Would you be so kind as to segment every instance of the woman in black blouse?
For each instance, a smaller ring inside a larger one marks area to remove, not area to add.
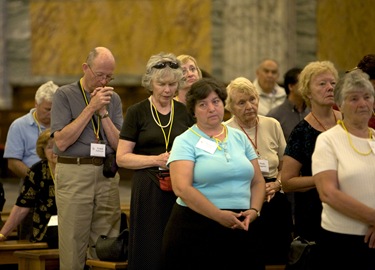
[[[338,120],[342,118],[341,113],[333,109],[334,101],[334,90],[338,77],[338,73],[332,62],[328,61],[316,61],[308,64],[302,71],[299,76],[298,89],[311,111],[293,130],[288,140],[283,159],[283,167],[281,179],[284,192],[295,192],[295,236],[300,236],[310,241],[316,241],[320,229],[321,213],[322,208],[320,199],[312,177],[311,164],[311,160],[314,149],[317,136],[328,129],[336,125]]]
[[[33,225],[30,242],[48,242],[51,248],[57,248],[57,230],[51,230],[52,226],[48,227],[51,217],[56,216],[57,212],[55,200],[55,190],[53,178],[57,157],[52,151],[53,143],[53,138],[50,137],[50,129],[47,129],[40,134],[36,144],[36,151],[41,160],[32,166],[29,170],[22,186],[20,195],[17,199],[16,203],[12,209],[9,217],[0,232],[0,241],[4,241],[7,237],[22,221],[33,208]]]
[[[185,105],[173,99],[182,82],[183,74],[180,63],[173,54],[162,53],[151,56],[146,66],[146,71],[142,79],[142,84],[150,94],[149,98],[129,107],[126,113],[117,150],[117,162],[120,167],[134,170],[132,182],[130,213],[129,250],[128,269],[151,269],[156,270],[161,269],[161,247],[164,230],[176,198],[168,181],[169,170],[166,165],[174,139],[193,124],[193,120],[187,112]]]

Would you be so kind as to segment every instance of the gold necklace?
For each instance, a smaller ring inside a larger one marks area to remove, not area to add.
[[[324,130],[325,132],[327,129],[325,127],[318,119],[311,110],[311,114],[317,122]],[[336,124],[337,121],[334,111],[332,110],[335,121]]]
[[[341,120],[338,121],[338,122],[343,128],[347,134],[347,135],[350,145],[354,151],[361,155],[365,156],[369,155],[372,151],[372,149],[368,150],[370,151],[365,153],[358,151],[360,150],[356,149],[352,141],[349,133],[343,121]],[[368,127],[369,135],[369,139],[371,139],[371,131]]]
[[[194,125],[198,128],[198,129],[204,133],[209,137],[214,140],[215,140],[217,147],[218,150],[222,150],[222,149],[219,144],[219,142],[224,142],[226,140],[227,136],[228,132],[227,134],[227,129],[226,125],[222,124],[221,124],[223,127],[223,131],[218,135],[214,136],[210,136],[206,134],[206,133],[201,130],[197,124]],[[215,137],[218,136],[219,136],[224,133],[225,131],[225,137],[223,141],[220,140]],[[190,127],[188,129],[198,136],[201,137],[203,137],[195,131]]]
[[[225,129],[223,124],[222,126],[222,130],[219,134],[211,136],[209,137],[214,138],[215,138],[220,136],[224,133]]]

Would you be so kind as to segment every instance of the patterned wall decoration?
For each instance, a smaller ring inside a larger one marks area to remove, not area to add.
[[[356,1],[350,0],[318,0],[317,11],[317,38],[318,42],[317,53],[318,60],[329,60],[333,62],[338,70],[342,73],[346,70],[354,68],[363,56],[370,53],[375,54],[375,35],[373,34],[375,27],[375,9],[373,0],[360,0]]]
[[[143,73],[146,63],[151,55],[161,52],[171,52],[177,54],[190,54],[197,58],[200,65],[207,71],[211,71],[211,0],[191,0],[187,1],[161,0],[98,0],[94,1],[80,0],[39,0],[30,2],[31,46],[32,50],[31,65],[33,75],[75,75],[81,73],[81,66],[88,52],[96,46],[105,46],[111,49],[117,60],[117,74],[138,75]]]

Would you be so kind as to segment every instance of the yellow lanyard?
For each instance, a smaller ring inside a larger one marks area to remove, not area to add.
[[[34,120],[38,127],[39,132],[39,136],[41,132],[42,132],[41,127],[36,117],[36,109],[33,113],[33,116]]]
[[[52,177],[53,182],[55,182],[54,175],[52,171],[51,166],[48,161],[48,165],[51,177]]]
[[[222,150],[222,149],[219,144],[219,142],[221,142],[220,140],[214,137],[209,137],[215,140],[217,147],[218,150]],[[227,129],[226,125],[220,124],[222,125],[224,130],[225,130],[225,137],[224,141],[226,140],[227,136]],[[199,137],[202,138],[202,136],[196,132],[196,131],[189,127],[189,130],[195,134]],[[200,128],[196,125],[194,126],[197,126],[198,130]]]
[[[163,134],[165,142],[166,148],[166,152],[168,152],[168,147],[170,139],[170,136],[173,124],[174,116],[174,102],[172,98],[171,109],[171,117],[172,119],[169,127],[168,138],[166,135],[163,127],[162,126],[158,113],[157,109],[150,99],[152,106],[155,110],[158,122]]]
[[[91,122],[93,127],[94,133],[97,140],[98,142],[100,138],[99,139],[100,123],[100,119],[98,116],[97,130],[95,124],[93,120],[93,118],[91,118]],[[80,79],[80,82],[79,80],[81,90],[87,107],[88,103],[87,97],[82,85],[82,79]]]

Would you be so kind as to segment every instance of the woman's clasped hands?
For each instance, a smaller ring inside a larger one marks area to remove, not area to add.
[[[251,218],[250,213],[254,213],[254,211],[249,210],[243,211],[245,212],[236,213],[232,211],[226,210],[222,210],[222,216],[220,220],[220,224],[226,227],[233,229],[241,229],[247,231],[250,223],[251,222]]]

